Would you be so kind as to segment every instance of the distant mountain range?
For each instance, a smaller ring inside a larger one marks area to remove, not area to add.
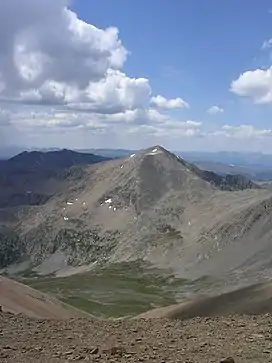
[[[241,165],[249,165],[258,168],[259,166],[272,167],[272,154],[267,154],[256,152],[244,152],[228,151],[208,152],[190,151],[172,150],[172,152],[184,158],[185,160],[199,162],[205,162],[207,161],[217,163]],[[139,149],[126,149],[88,148],[83,149],[72,149],[75,151],[82,153],[91,153],[111,158],[124,157],[136,152]],[[42,152],[59,151],[63,148],[29,148],[12,146],[14,147],[0,147],[0,159],[8,159],[24,151],[40,151]]]
[[[53,195],[64,188],[64,182],[69,185],[71,180],[74,180],[81,175],[81,170],[78,166],[89,165],[105,161],[110,159],[104,157],[92,154],[79,153],[65,149],[60,151],[50,151],[46,152],[36,151],[29,152],[25,151],[8,160],[4,160],[0,161],[0,208],[22,205],[32,205],[43,204]]]
[[[272,155],[257,153],[221,152],[216,153],[208,152],[190,152],[174,151],[175,154],[192,163],[198,166],[200,169],[212,171],[220,175],[235,174],[240,174],[256,181],[268,181],[272,180]],[[79,150],[82,152],[91,152],[103,156],[111,158],[118,158],[128,156],[133,153],[137,152],[137,150],[115,149],[92,149],[88,150]]]
[[[174,151],[175,154],[180,156],[184,159],[198,166],[200,169],[212,171],[220,175],[235,174],[240,174],[256,181],[272,181],[272,155],[260,153],[252,153],[230,152],[223,151],[215,153],[216,152],[200,152],[194,151],[190,152]],[[81,154],[93,154],[107,158],[120,158],[128,156],[138,151],[137,150],[121,149],[78,149],[73,151],[75,151]],[[13,147],[11,148],[0,149],[0,166],[2,159],[7,159],[25,150],[19,148]],[[34,150],[30,149],[29,152],[33,151],[48,152],[60,151],[62,149],[54,148],[44,148],[42,149]]]
[[[104,156],[87,153],[87,149],[80,152],[76,152],[71,150],[64,149],[55,151],[25,151],[7,160],[0,160],[0,208],[23,205],[39,205],[44,203],[60,190],[64,191],[70,184],[84,176],[84,166],[95,164],[114,159],[118,159],[132,152],[127,150],[119,150],[104,152],[101,150],[95,150]],[[251,188],[255,185],[242,174],[226,173],[220,173],[216,174],[212,169],[208,170],[203,170],[198,168],[191,164],[187,166],[203,179],[211,182],[218,187],[229,190]]]
[[[255,153],[231,152],[226,151],[212,152],[185,151],[174,150],[172,152],[180,156],[184,159],[189,161],[200,162],[210,162],[226,164],[231,165],[235,164],[240,165],[247,165],[254,166],[258,169],[259,166],[272,167],[272,154]],[[127,156],[140,150],[136,149],[81,149],[76,151],[89,153],[93,153],[99,155],[112,158],[117,157],[122,157]]]

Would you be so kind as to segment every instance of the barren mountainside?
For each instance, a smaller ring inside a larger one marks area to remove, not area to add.
[[[261,189],[255,184],[241,176],[220,176],[212,172],[205,172],[159,146],[155,146],[126,158],[80,167],[79,177],[67,184],[67,178],[62,182],[65,187],[42,205],[4,210],[1,219],[1,239],[0,264],[2,268],[14,263],[23,262],[40,273],[63,272],[78,266],[104,265],[128,261],[144,261],[160,268],[169,268],[176,274],[183,277],[195,278],[211,274],[240,273],[250,270],[254,274],[256,270],[264,274],[270,267],[270,248],[271,229],[270,222],[272,203],[270,191]]]

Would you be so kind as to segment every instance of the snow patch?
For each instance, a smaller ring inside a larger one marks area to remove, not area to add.
[[[151,151],[152,152],[147,153],[147,155],[152,155],[161,154],[162,152],[162,151],[156,148]]]
[[[112,203],[112,199],[110,198],[105,201],[106,204],[111,203]],[[103,203],[102,202],[102,204],[103,204]]]

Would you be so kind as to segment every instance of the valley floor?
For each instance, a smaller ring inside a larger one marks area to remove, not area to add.
[[[272,333],[271,329],[272,315],[248,316],[237,316],[214,318],[197,318],[192,320],[182,321],[159,319],[140,320],[136,319],[114,321],[94,319],[46,320],[38,320],[20,315],[0,313],[0,362],[5,363],[34,363],[42,362],[51,363],[75,361],[90,362],[143,362],[164,363],[185,362],[190,363],[215,362],[219,363],[223,359],[230,356],[234,359],[235,363],[249,362],[260,363],[267,363],[272,361]]]

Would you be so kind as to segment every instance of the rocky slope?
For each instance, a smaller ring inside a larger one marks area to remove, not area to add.
[[[271,282],[247,287],[230,293],[208,297],[197,297],[179,305],[150,311],[133,319],[97,319],[67,306],[48,296],[28,287],[5,278],[0,278],[0,337],[0,362],[59,362],[76,361],[99,362],[181,362],[204,362],[239,363],[251,361],[256,363],[271,362],[272,357],[271,314],[271,299],[272,293]]]
[[[202,171],[198,168],[160,147],[154,147],[125,158],[80,168],[80,177],[41,206],[23,208],[16,212],[4,223],[2,218],[0,261],[2,267],[22,260],[31,262],[32,266],[39,266],[37,271],[41,273],[51,273],[58,270],[67,270],[68,266],[74,266],[137,260],[144,260],[162,268],[170,268],[180,276],[194,278],[213,273],[220,274],[233,271],[265,270],[270,268],[270,249],[269,240],[271,235],[270,220],[272,205],[271,193],[240,176],[220,176],[214,173]]]
[[[272,319],[270,315],[254,316],[232,316],[220,318],[197,318],[186,321],[172,321],[164,319],[109,321],[101,321],[90,319],[54,320],[49,321],[31,319],[20,315],[0,314],[1,337],[0,342],[0,360],[4,363],[33,363],[44,362],[51,363],[76,361],[89,362],[114,362],[125,363],[142,362],[175,363],[179,362],[244,363],[250,362],[259,363],[269,363],[272,359],[272,342],[271,327]],[[227,360],[228,356],[233,358]]]

